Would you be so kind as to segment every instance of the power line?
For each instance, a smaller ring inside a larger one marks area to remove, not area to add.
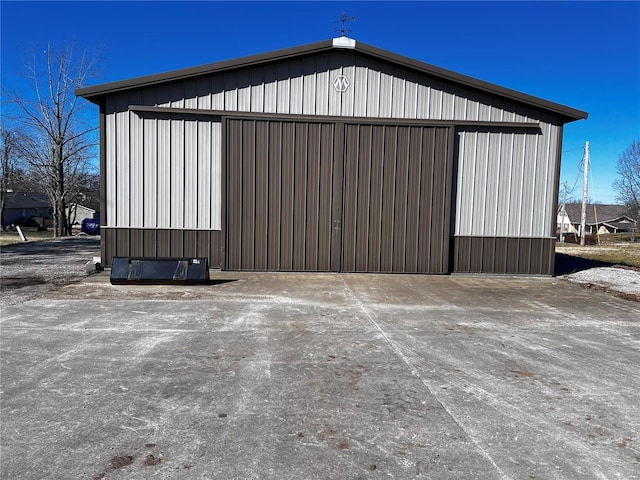
[[[563,151],[562,153],[567,153],[579,150],[583,150],[584,148],[584,146],[580,146],[582,147],[578,147],[573,149]]]

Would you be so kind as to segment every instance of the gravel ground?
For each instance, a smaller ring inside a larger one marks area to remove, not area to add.
[[[572,282],[580,284],[589,287],[594,287],[605,290],[622,297],[633,300],[640,301],[640,271],[630,269],[611,267],[598,267],[569,274],[562,277]]]
[[[86,264],[95,257],[100,255],[100,243],[99,236],[75,236],[64,238],[30,242],[2,247],[0,254],[0,306],[11,305],[42,297],[62,286],[78,282],[87,277]],[[640,301],[640,271],[631,269],[611,267],[596,267],[570,273],[558,277],[587,287],[600,289],[630,300]]]
[[[86,264],[96,256],[100,256],[100,241],[99,236],[76,236],[56,239],[28,242],[1,247],[0,253],[0,306],[13,305],[45,296],[49,292],[56,290],[62,286],[77,282],[86,277]]]

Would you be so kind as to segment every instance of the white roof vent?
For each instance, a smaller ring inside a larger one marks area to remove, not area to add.
[[[335,48],[340,48],[355,49],[356,45],[356,43],[355,39],[352,39],[345,36],[341,36],[333,39],[333,45],[331,45]]]

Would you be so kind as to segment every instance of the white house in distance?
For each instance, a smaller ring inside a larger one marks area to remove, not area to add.
[[[621,205],[599,204],[587,204],[586,213],[585,230],[587,234],[601,234],[631,232],[637,230],[637,221],[630,217],[625,206]],[[557,229],[559,234],[579,234],[581,220],[582,204],[574,203],[570,204],[566,204],[564,210],[561,206],[557,215]]]

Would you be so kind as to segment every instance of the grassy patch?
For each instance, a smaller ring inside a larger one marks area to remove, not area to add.
[[[640,243],[614,243],[580,247],[579,245],[571,244],[560,244],[559,242],[556,246],[556,252],[581,258],[636,268],[640,268]]]
[[[28,241],[36,241],[49,239],[53,238],[53,231],[38,231],[35,229],[23,228],[23,232]],[[8,231],[4,232],[0,232],[0,246],[5,246],[14,244],[19,243],[23,243],[16,231]]]

